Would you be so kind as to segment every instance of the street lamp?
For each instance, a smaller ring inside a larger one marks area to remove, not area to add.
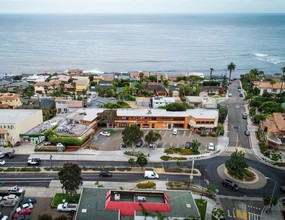
[[[270,210],[271,210],[273,199],[273,198],[275,191],[277,182],[271,178],[269,177],[265,177],[265,179],[268,179],[273,181],[274,182],[274,186],[271,197],[270,202]]]
[[[194,158],[193,156],[192,165],[190,177],[190,181],[192,182],[193,178],[193,174],[194,164],[195,160],[194,162]]]

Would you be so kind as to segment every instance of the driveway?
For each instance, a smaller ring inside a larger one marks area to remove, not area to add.
[[[178,134],[177,135],[173,135],[171,130],[157,130],[160,134],[162,138],[161,140],[157,141],[157,148],[183,147],[187,141],[191,141],[196,140],[201,143],[200,149],[202,150],[206,149],[206,144],[210,142],[214,143],[215,145],[217,142],[217,138],[208,136],[206,137],[202,137],[199,135],[195,133],[188,130],[178,130]],[[122,142],[122,130],[118,130],[115,134],[111,134],[111,136],[109,137],[103,136],[99,134],[101,130],[98,130],[94,136],[93,140],[90,142],[89,147],[90,149],[106,151],[111,151],[120,150]],[[149,130],[143,130],[144,133],[144,137],[148,132]],[[141,147],[147,147],[147,142],[144,142],[143,146]]]

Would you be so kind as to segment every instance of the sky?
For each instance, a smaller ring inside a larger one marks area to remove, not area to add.
[[[0,0],[0,13],[285,13],[285,0]]]

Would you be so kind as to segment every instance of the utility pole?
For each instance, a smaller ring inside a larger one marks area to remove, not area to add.
[[[52,170],[52,154],[50,154],[50,167]]]

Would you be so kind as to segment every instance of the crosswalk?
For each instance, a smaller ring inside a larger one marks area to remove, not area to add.
[[[261,215],[249,212],[248,213],[248,220],[261,220]]]
[[[224,152],[235,152],[237,148],[236,147],[228,146],[225,150]],[[243,151],[248,154],[253,154],[253,153],[252,149],[244,148],[242,148]]]

